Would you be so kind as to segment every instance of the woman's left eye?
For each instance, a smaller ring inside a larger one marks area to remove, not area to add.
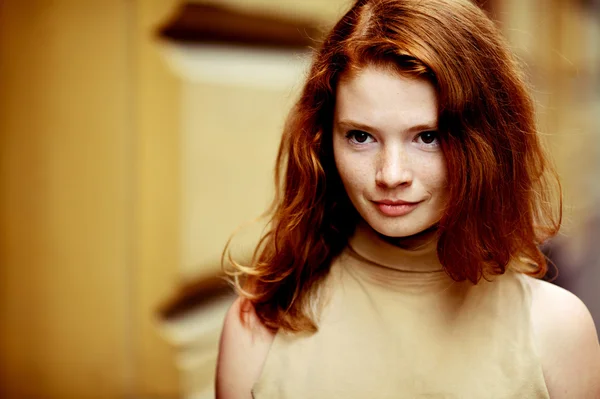
[[[423,132],[419,134],[417,138],[421,140],[422,143],[429,145],[435,144],[435,145],[439,144],[439,140],[438,133],[435,131],[429,131],[427,132]]]

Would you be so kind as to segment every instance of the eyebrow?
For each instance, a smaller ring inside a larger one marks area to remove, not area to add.
[[[359,130],[369,132],[379,132],[379,129],[376,128],[369,125],[354,121],[345,119],[336,122],[337,125],[345,129],[350,130]],[[421,124],[415,125],[405,130],[405,132],[410,133],[435,130],[439,129],[436,124],[425,123],[427,124]]]

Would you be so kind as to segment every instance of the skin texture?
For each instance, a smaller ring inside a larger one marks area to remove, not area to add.
[[[446,183],[447,177],[446,165],[437,134],[437,105],[435,89],[428,81],[400,75],[394,71],[368,66],[356,73],[344,76],[338,86],[334,118],[333,147],[336,166],[350,200],[364,220],[381,235],[398,238],[412,236],[429,228],[440,220],[447,195]],[[381,211],[377,203],[383,200],[401,200],[415,203],[409,213],[399,216],[391,216]]]
[[[220,399],[252,399],[251,391],[253,386],[258,379],[271,344],[274,338],[274,334],[263,326],[257,316],[252,305],[239,297],[231,307],[226,315],[220,340],[216,374],[216,383],[215,387],[216,397]]]

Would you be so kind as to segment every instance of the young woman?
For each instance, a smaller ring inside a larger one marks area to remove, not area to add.
[[[534,278],[544,275],[547,265],[537,246],[557,232],[560,225],[560,194],[536,133],[533,104],[516,63],[493,23],[469,0],[365,0],[356,2],[331,31],[316,56],[302,94],[287,123],[278,157],[277,180],[279,187],[269,228],[248,267],[231,261],[236,270],[230,271],[240,296],[227,315],[222,334],[216,380],[217,397],[227,398],[600,398],[600,350],[596,331],[586,307],[573,294]]]

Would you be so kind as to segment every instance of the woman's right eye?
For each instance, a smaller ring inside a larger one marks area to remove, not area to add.
[[[363,144],[367,143],[369,139],[372,139],[372,136],[368,133],[361,131],[355,130],[354,130],[347,132],[346,137],[351,143],[356,144]]]

